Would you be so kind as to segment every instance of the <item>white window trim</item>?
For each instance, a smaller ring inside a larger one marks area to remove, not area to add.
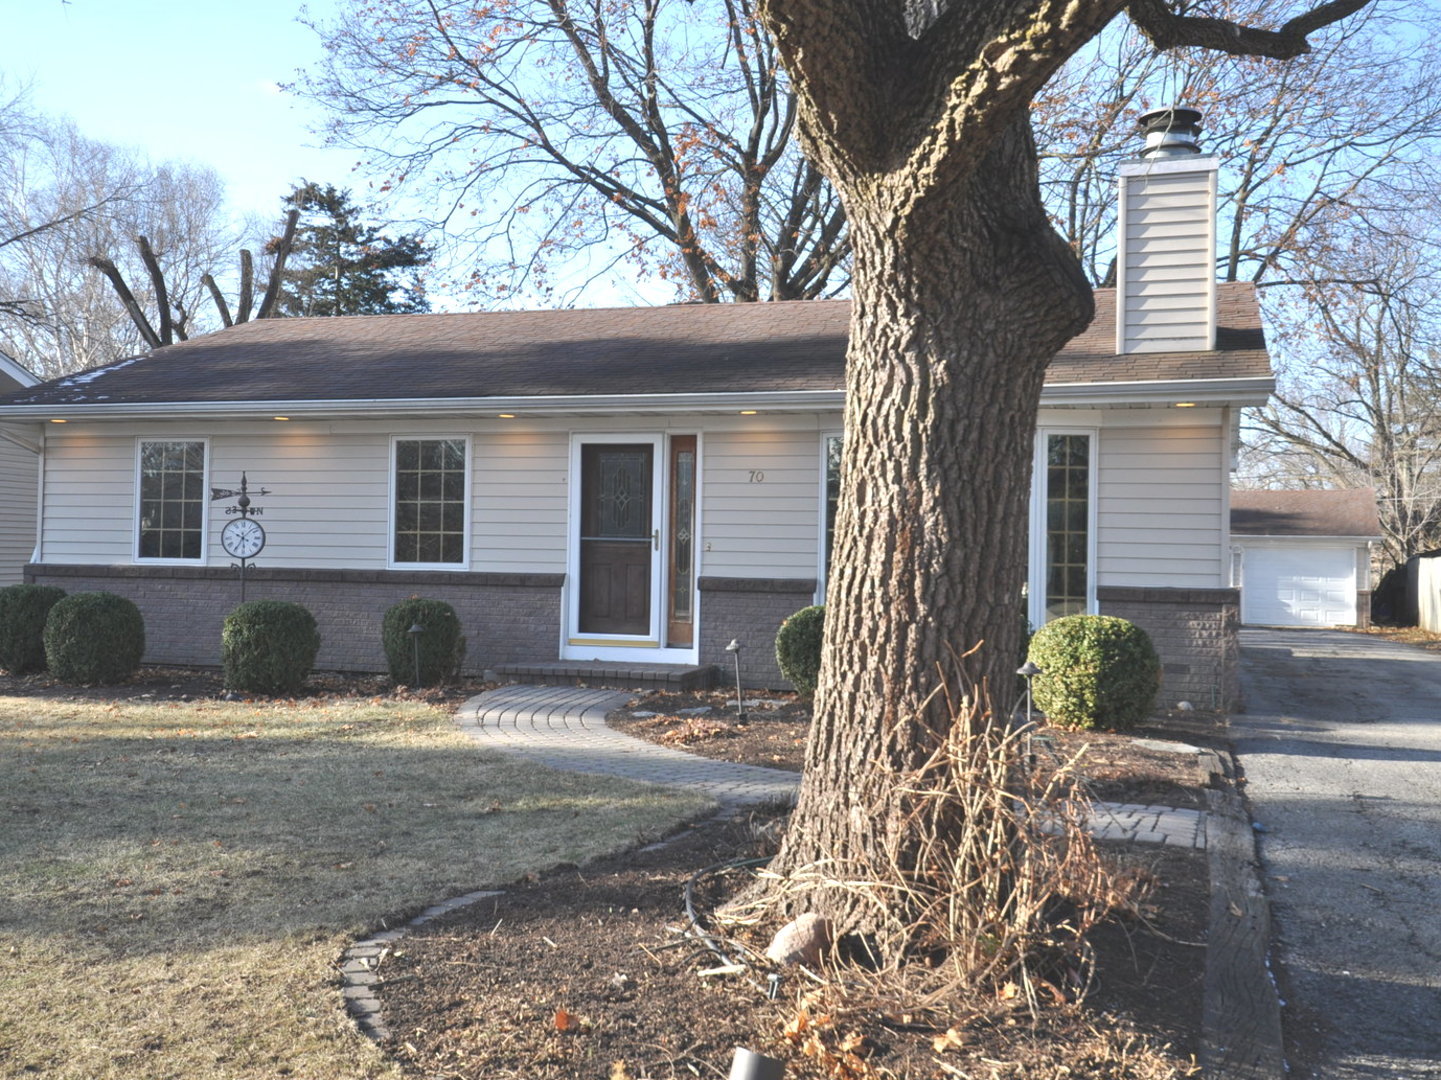
[[[1038,428],[1034,439],[1029,528],[1028,605],[1027,616],[1033,629],[1039,629],[1045,622],[1045,599],[1047,548],[1046,525],[1047,441],[1050,436],[1081,435],[1089,438],[1087,510],[1087,559],[1086,612],[1093,615],[1099,612],[1097,600],[1098,505],[1099,457],[1100,429],[1095,427],[1046,426]]]
[[[135,564],[150,566],[208,566],[211,526],[209,509],[211,485],[210,481],[212,466],[211,441],[208,436],[178,434],[161,436],[137,436],[134,441],[133,512],[131,532],[132,560]],[[204,447],[204,464],[202,485],[205,496],[201,534],[201,555],[197,558],[163,558],[143,557],[140,552],[141,502],[141,474],[142,448],[144,444],[161,442],[200,442]]]
[[[821,431],[819,442],[818,515],[816,591],[814,602],[818,604],[824,604],[828,585],[828,573],[826,543],[827,509],[827,482],[828,448],[829,442],[833,439],[844,441],[844,431],[839,429]]]
[[[464,572],[470,568],[473,525],[473,451],[472,438],[469,434],[421,432],[392,434],[389,439],[386,530],[385,537],[387,569],[451,572]],[[396,466],[397,444],[401,441],[443,441],[460,440],[464,445],[464,529],[462,558],[460,562],[401,562],[395,560],[396,496]]]

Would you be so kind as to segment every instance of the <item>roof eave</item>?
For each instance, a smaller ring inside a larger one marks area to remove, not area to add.
[[[387,398],[311,400],[150,402],[98,402],[0,405],[0,419],[16,420],[75,419],[181,418],[228,416],[245,419],[278,415],[332,418],[383,413],[388,416],[450,415],[471,413],[556,414],[612,413],[651,414],[682,412],[723,412],[751,409],[774,411],[807,411],[840,409],[844,402],[844,390],[816,390],[706,393],[516,396],[399,399]],[[1054,384],[1043,387],[1042,406],[1129,404],[1172,405],[1179,401],[1213,405],[1264,405],[1275,384],[1270,376],[1230,379]]]
[[[1097,406],[1111,404],[1174,405],[1178,403],[1218,406],[1263,406],[1275,388],[1275,379],[1269,375],[1232,378],[1119,382],[1102,382],[1047,384],[1042,391],[1041,405]]]

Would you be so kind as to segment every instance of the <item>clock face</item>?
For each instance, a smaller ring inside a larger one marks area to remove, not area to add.
[[[265,544],[265,531],[259,523],[247,518],[240,518],[228,522],[222,531],[221,540],[225,551],[233,557],[244,559],[250,558],[258,554]]]

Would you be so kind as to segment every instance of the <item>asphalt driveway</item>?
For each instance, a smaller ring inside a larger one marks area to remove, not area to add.
[[[1231,720],[1275,916],[1286,1042],[1294,1076],[1333,1080],[1441,1077],[1441,655],[1344,631],[1246,629],[1241,632],[1244,711]]]

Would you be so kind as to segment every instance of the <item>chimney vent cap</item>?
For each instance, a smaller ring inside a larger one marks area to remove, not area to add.
[[[1202,114],[1198,110],[1182,107],[1170,107],[1151,111],[1142,115],[1137,121],[1145,138],[1145,147],[1141,154],[1144,158],[1178,156],[1201,153],[1199,138]]]

